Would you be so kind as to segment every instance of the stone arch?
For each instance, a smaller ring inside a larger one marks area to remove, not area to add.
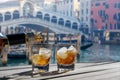
[[[75,22],[73,22],[72,27],[72,29],[78,29],[78,24]]]
[[[49,21],[50,21],[50,15],[46,13],[44,16],[44,20]]]
[[[34,9],[33,5],[29,2],[26,2],[23,7],[23,16],[26,17],[33,17]]]
[[[68,20],[66,20],[65,25],[67,27],[71,27],[71,22]]]
[[[5,17],[5,21],[8,20],[12,19],[11,18],[11,13],[10,12],[6,12],[4,16]]]
[[[0,13],[0,22],[3,22],[3,15],[4,14]]]
[[[56,16],[52,16],[51,22],[56,23],[57,23],[57,17]]]
[[[43,15],[42,12],[38,11],[36,15],[36,17],[42,19]]]
[[[15,10],[13,13],[13,19],[16,19],[20,17],[20,14],[18,10]]]
[[[63,18],[59,18],[58,24],[60,25],[64,25],[64,19]]]

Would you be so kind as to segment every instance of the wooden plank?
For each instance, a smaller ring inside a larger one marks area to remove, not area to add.
[[[65,77],[55,78],[55,80],[62,80],[60,79],[65,80],[67,80],[65,79],[70,80],[110,80],[110,78],[116,78],[114,77],[120,78],[120,71],[119,73],[120,68],[118,69],[113,69],[109,70],[111,69],[102,71],[88,73],[84,74],[76,75]],[[115,73],[112,72],[117,72]],[[110,74],[113,73],[112,75]],[[48,79],[51,80],[53,79]],[[108,77],[108,78],[107,79],[107,77]]]
[[[85,79],[87,80],[87,77],[89,80],[93,80],[94,79],[89,79],[90,78],[96,77],[95,78],[95,79],[98,78],[98,79],[100,78],[96,76],[101,76],[105,78],[109,78],[110,75],[110,78],[112,74],[113,75],[112,78],[119,75],[120,74],[119,70],[120,72],[120,62],[116,62],[118,63],[82,63],[76,64],[75,69],[74,71],[70,71],[62,74],[49,74],[49,76],[47,76],[48,74],[43,76],[37,75],[36,74],[34,78],[31,78],[30,74],[31,68],[32,70],[31,66],[27,66],[27,68],[24,66],[20,66],[18,68],[14,69],[16,67],[10,67],[9,69],[6,67],[3,71],[1,67],[0,70],[0,76],[1,78],[5,76],[6,77],[13,79],[16,79],[14,80],[19,79],[23,80],[27,79],[25,80],[29,79],[32,80],[36,79],[34,80],[39,79],[57,79],[59,80],[59,78],[61,79],[68,78],[68,80],[73,78],[73,80],[76,78],[77,79],[78,77],[78,80],[81,78],[83,78],[80,80]],[[50,71],[54,71],[58,69],[57,68],[56,64],[50,64]],[[105,75],[109,77],[104,77],[105,72],[106,74],[109,73],[111,74]],[[30,75],[23,74],[25,73],[28,72],[29,74]],[[22,67],[24,68],[22,69],[21,67]],[[8,70],[4,71],[6,69]],[[116,72],[118,73],[115,73]]]
[[[110,64],[109,64],[97,66],[88,67],[77,69],[73,71],[70,71],[70,72],[58,75],[48,76],[40,78],[41,79],[51,79],[54,78],[52,79],[56,78],[67,77],[67,76],[78,75],[89,73],[96,72],[109,69],[119,68],[120,66],[120,64],[114,63]],[[91,80],[90,78],[89,80]]]

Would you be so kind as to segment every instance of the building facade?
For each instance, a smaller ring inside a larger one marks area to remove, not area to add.
[[[97,36],[99,36],[99,38],[105,35],[104,34],[103,32],[106,30],[116,30],[120,29],[120,0],[92,0],[91,3],[91,21],[92,31],[96,32],[92,35]]]
[[[59,14],[63,14],[67,16],[73,17],[77,17],[76,12],[77,11],[79,11],[79,1],[81,0],[59,0],[61,1],[57,1],[56,4],[56,12],[61,13]]]
[[[91,16],[90,18],[91,8],[91,0],[61,0],[63,1],[58,1],[56,4],[56,11],[61,14],[63,14],[70,17],[74,17],[77,18],[80,24],[79,30],[86,34],[90,34],[91,33],[90,30],[91,32],[90,28],[91,28],[90,24],[90,20]]]
[[[91,7],[91,0],[80,0],[79,11],[78,15],[79,13],[78,17],[79,15],[79,21],[80,19],[81,26],[80,30],[84,32],[82,33],[90,34],[91,32],[90,28],[91,30],[90,21]]]

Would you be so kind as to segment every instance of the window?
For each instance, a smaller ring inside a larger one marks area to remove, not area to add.
[[[118,21],[120,21],[120,13],[118,13]]]
[[[95,20],[95,23],[97,23],[97,20]]]
[[[87,0],[87,2],[87,7],[89,4]]]
[[[67,0],[67,3],[69,3],[69,0]]]
[[[82,16],[81,19],[82,23],[84,20]]]
[[[73,7],[71,4],[71,9],[72,11]]]
[[[82,8],[81,14],[83,15],[84,14],[84,10]]]
[[[101,17],[103,13],[103,11],[101,10],[99,10],[98,13],[99,16]]]
[[[106,16],[107,21],[109,17],[107,13]]]
[[[70,13],[71,17],[72,15],[72,10]]]
[[[118,7],[120,10],[120,3],[118,3]]]
[[[86,17],[86,21],[88,21],[88,17]]]
[[[117,24],[114,24],[114,29],[117,29]]]
[[[120,29],[120,23],[118,23],[117,26],[118,29]]]
[[[109,8],[109,4],[106,4],[105,7],[107,10]]]
[[[117,20],[117,14],[114,14],[113,19],[116,20]]]
[[[91,15],[93,15],[93,11],[91,11]]]
[[[94,5],[99,6],[100,6],[100,3],[97,3]]]
[[[86,9],[86,14],[88,14],[88,9]]]
[[[106,13],[104,16],[104,20],[108,20],[108,15]]]
[[[110,29],[112,29],[112,23],[110,23]]]
[[[115,3],[114,6],[114,8],[117,8],[117,3]]]
[[[66,13],[67,17],[68,15],[68,10]]]
[[[114,6],[114,8],[119,8],[120,10],[120,3],[115,3]]]
[[[104,5],[107,3],[103,2],[103,6]]]
[[[108,26],[108,25],[106,23],[105,28],[106,30]]]
[[[82,7],[84,7],[84,3],[82,1],[81,6]]]
[[[106,20],[102,20],[103,24],[105,21]]]

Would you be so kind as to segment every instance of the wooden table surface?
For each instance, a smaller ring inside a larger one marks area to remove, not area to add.
[[[61,72],[57,72],[57,68],[56,64],[50,64],[50,70],[48,73],[40,74],[42,75],[38,74],[37,74],[32,77],[31,76],[31,72],[32,68],[31,65],[22,66],[6,67],[0,67],[0,80],[120,80],[120,62],[106,62],[102,63],[76,63],[75,66],[75,70],[71,71]]]

